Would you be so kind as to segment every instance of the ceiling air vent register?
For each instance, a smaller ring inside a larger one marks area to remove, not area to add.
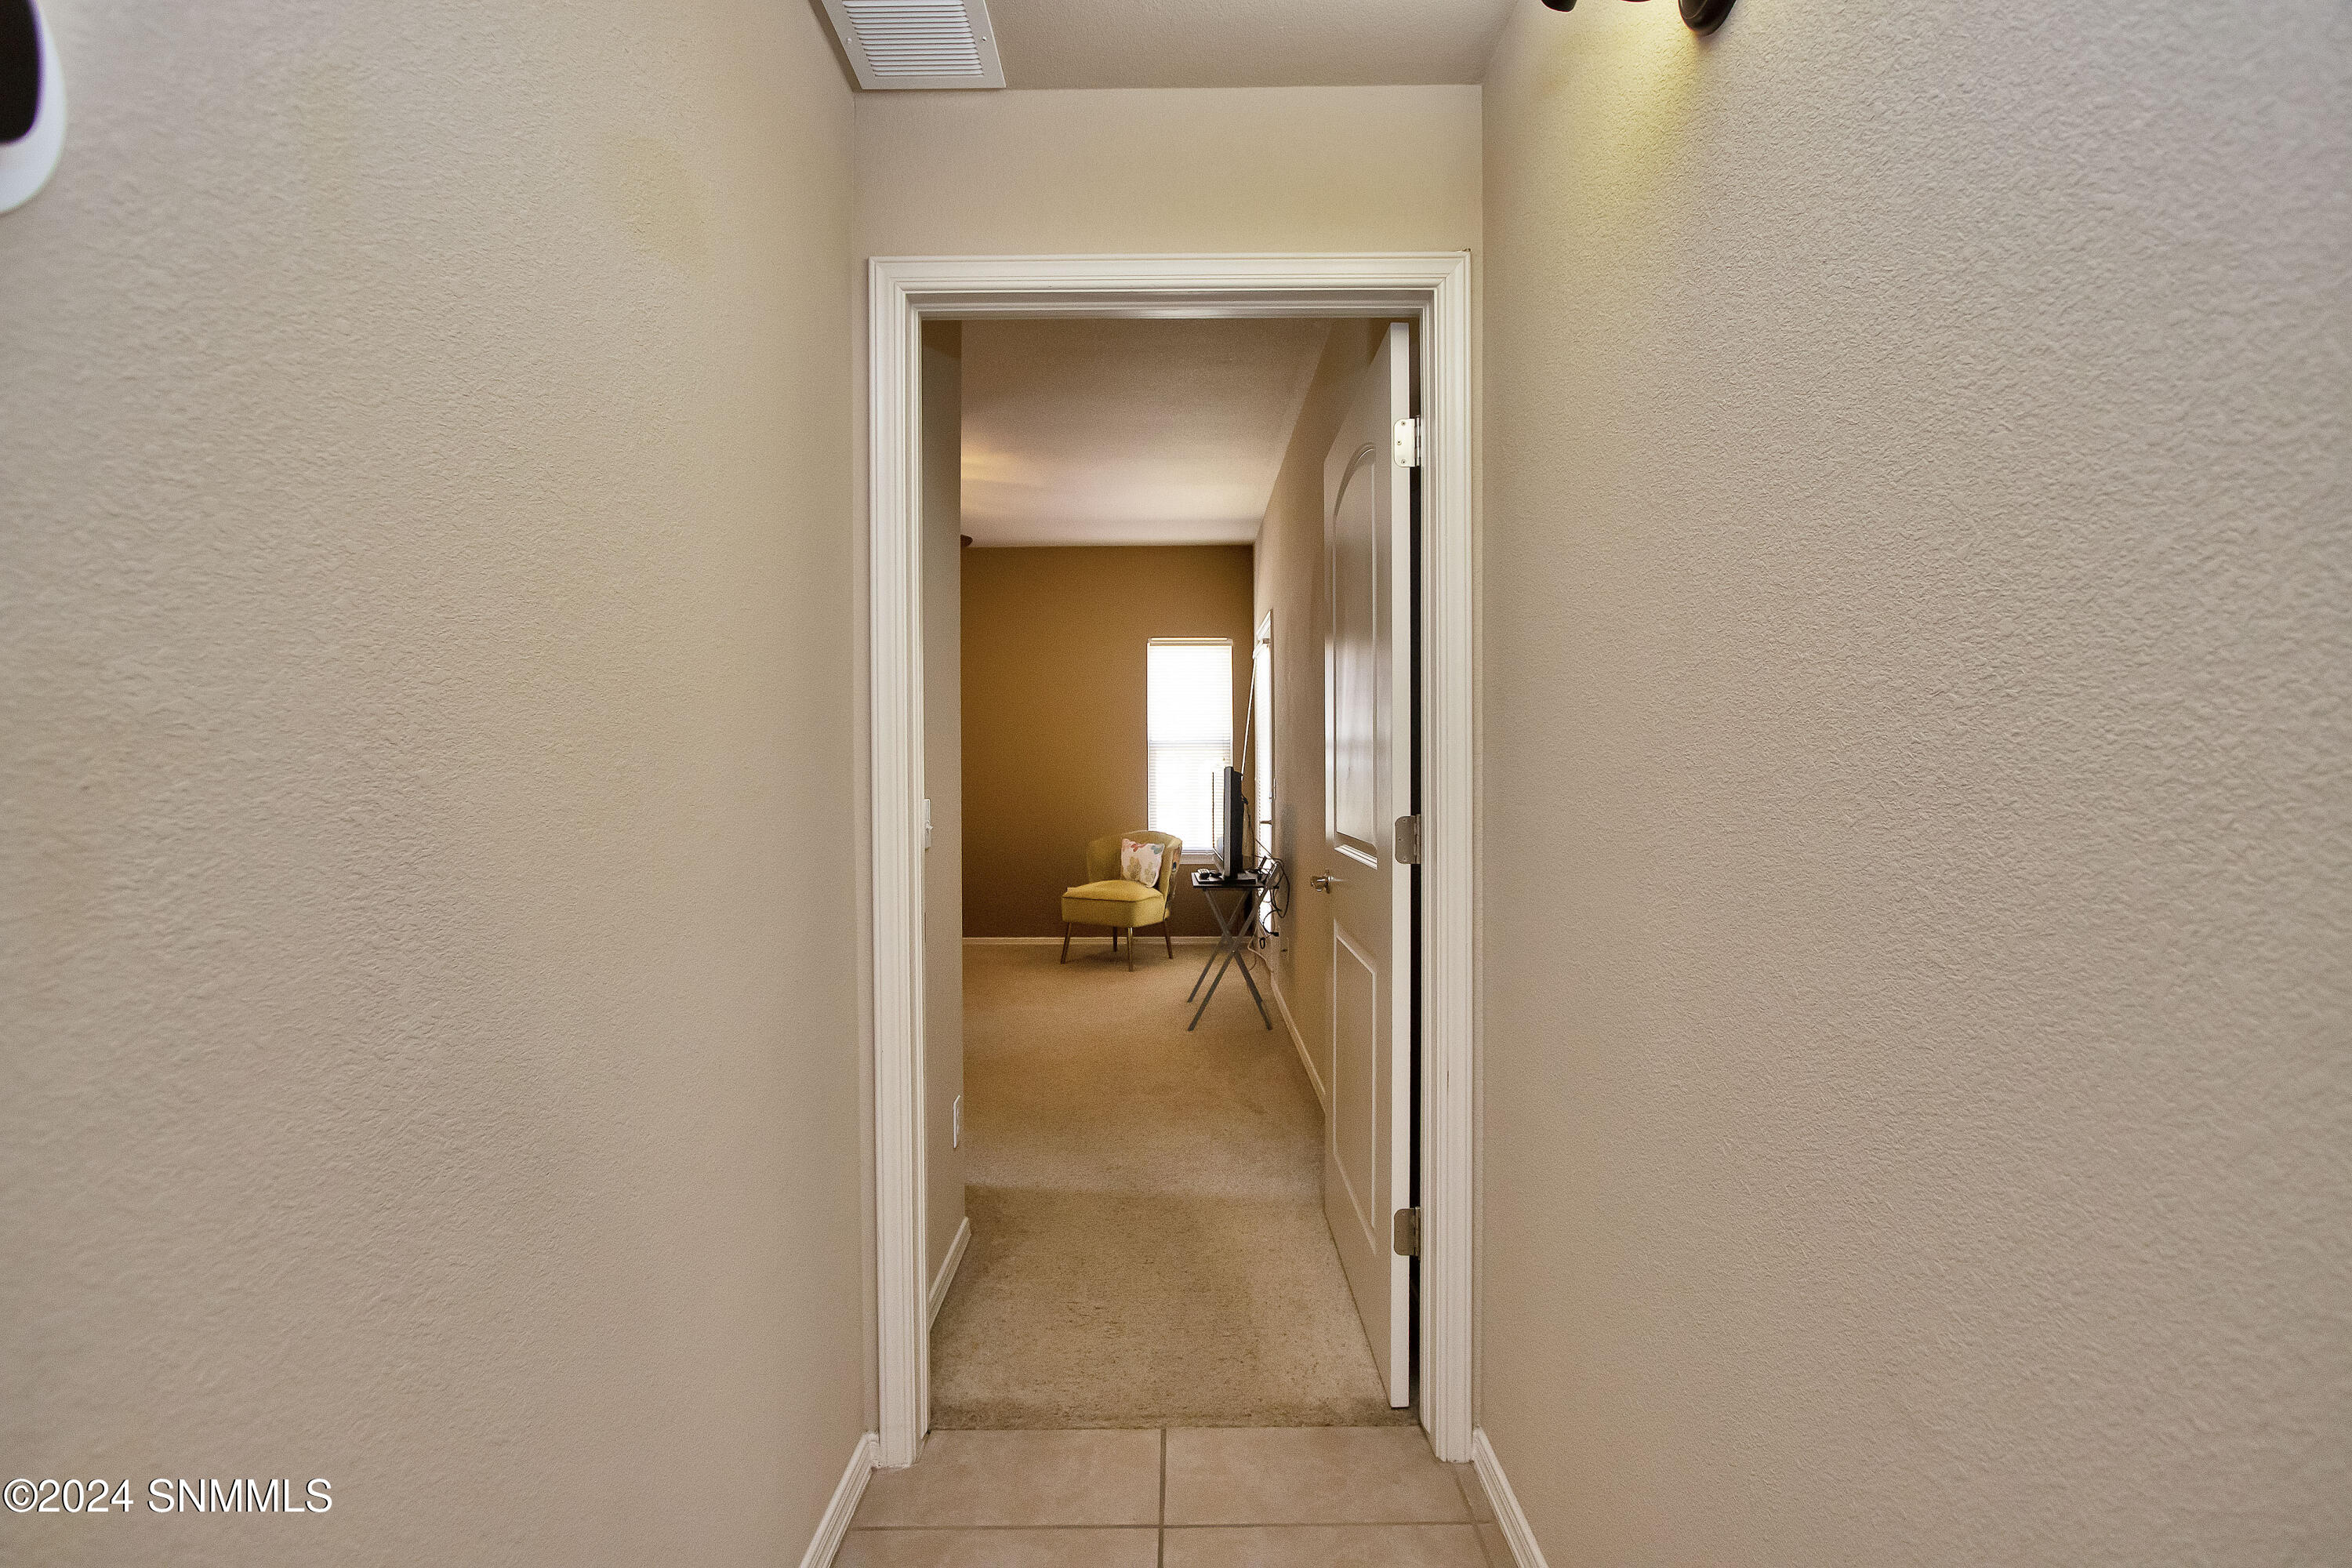
[[[1004,79],[984,0],[824,0],[824,5],[861,88],[870,89],[1002,89]]]

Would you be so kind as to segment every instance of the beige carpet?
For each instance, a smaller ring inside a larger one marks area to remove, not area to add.
[[[1196,1033],[1187,1035],[1184,995],[1208,949],[1180,945],[1171,962],[1153,944],[1140,951],[1133,974],[1099,946],[1077,949],[1066,967],[1050,945],[966,948],[966,1171],[972,1242],[933,1331],[932,1414],[939,1428],[1369,1425],[1412,1419],[1388,1408],[1321,1210],[1321,1112],[1279,1017],[1268,1033],[1232,973]]]

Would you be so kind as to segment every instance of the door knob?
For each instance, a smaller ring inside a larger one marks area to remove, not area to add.
[[[1334,884],[1345,879],[1318,874],[1311,879],[1312,885],[1328,894]]]

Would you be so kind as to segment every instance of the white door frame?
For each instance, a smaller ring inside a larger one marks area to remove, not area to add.
[[[1466,252],[1270,255],[875,258],[869,264],[871,753],[877,1278],[880,1466],[911,1465],[929,1423],[922,992],[923,609],[920,537],[919,322],[926,318],[1386,317],[1417,321],[1423,433],[1422,501],[1422,1115],[1418,1176],[1423,1215],[1419,1321],[1420,1415],[1442,1460],[1472,1458],[1473,596],[1470,281]]]

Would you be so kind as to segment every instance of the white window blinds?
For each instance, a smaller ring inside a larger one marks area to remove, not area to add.
[[[1231,761],[1233,702],[1232,645],[1224,639],[1153,639],[1148,646],[1148,816],[1150,829],[1181,837],[1187,854],[1208,854],[1212,849],[1216,828],[1216,800],[1222,771]]]

